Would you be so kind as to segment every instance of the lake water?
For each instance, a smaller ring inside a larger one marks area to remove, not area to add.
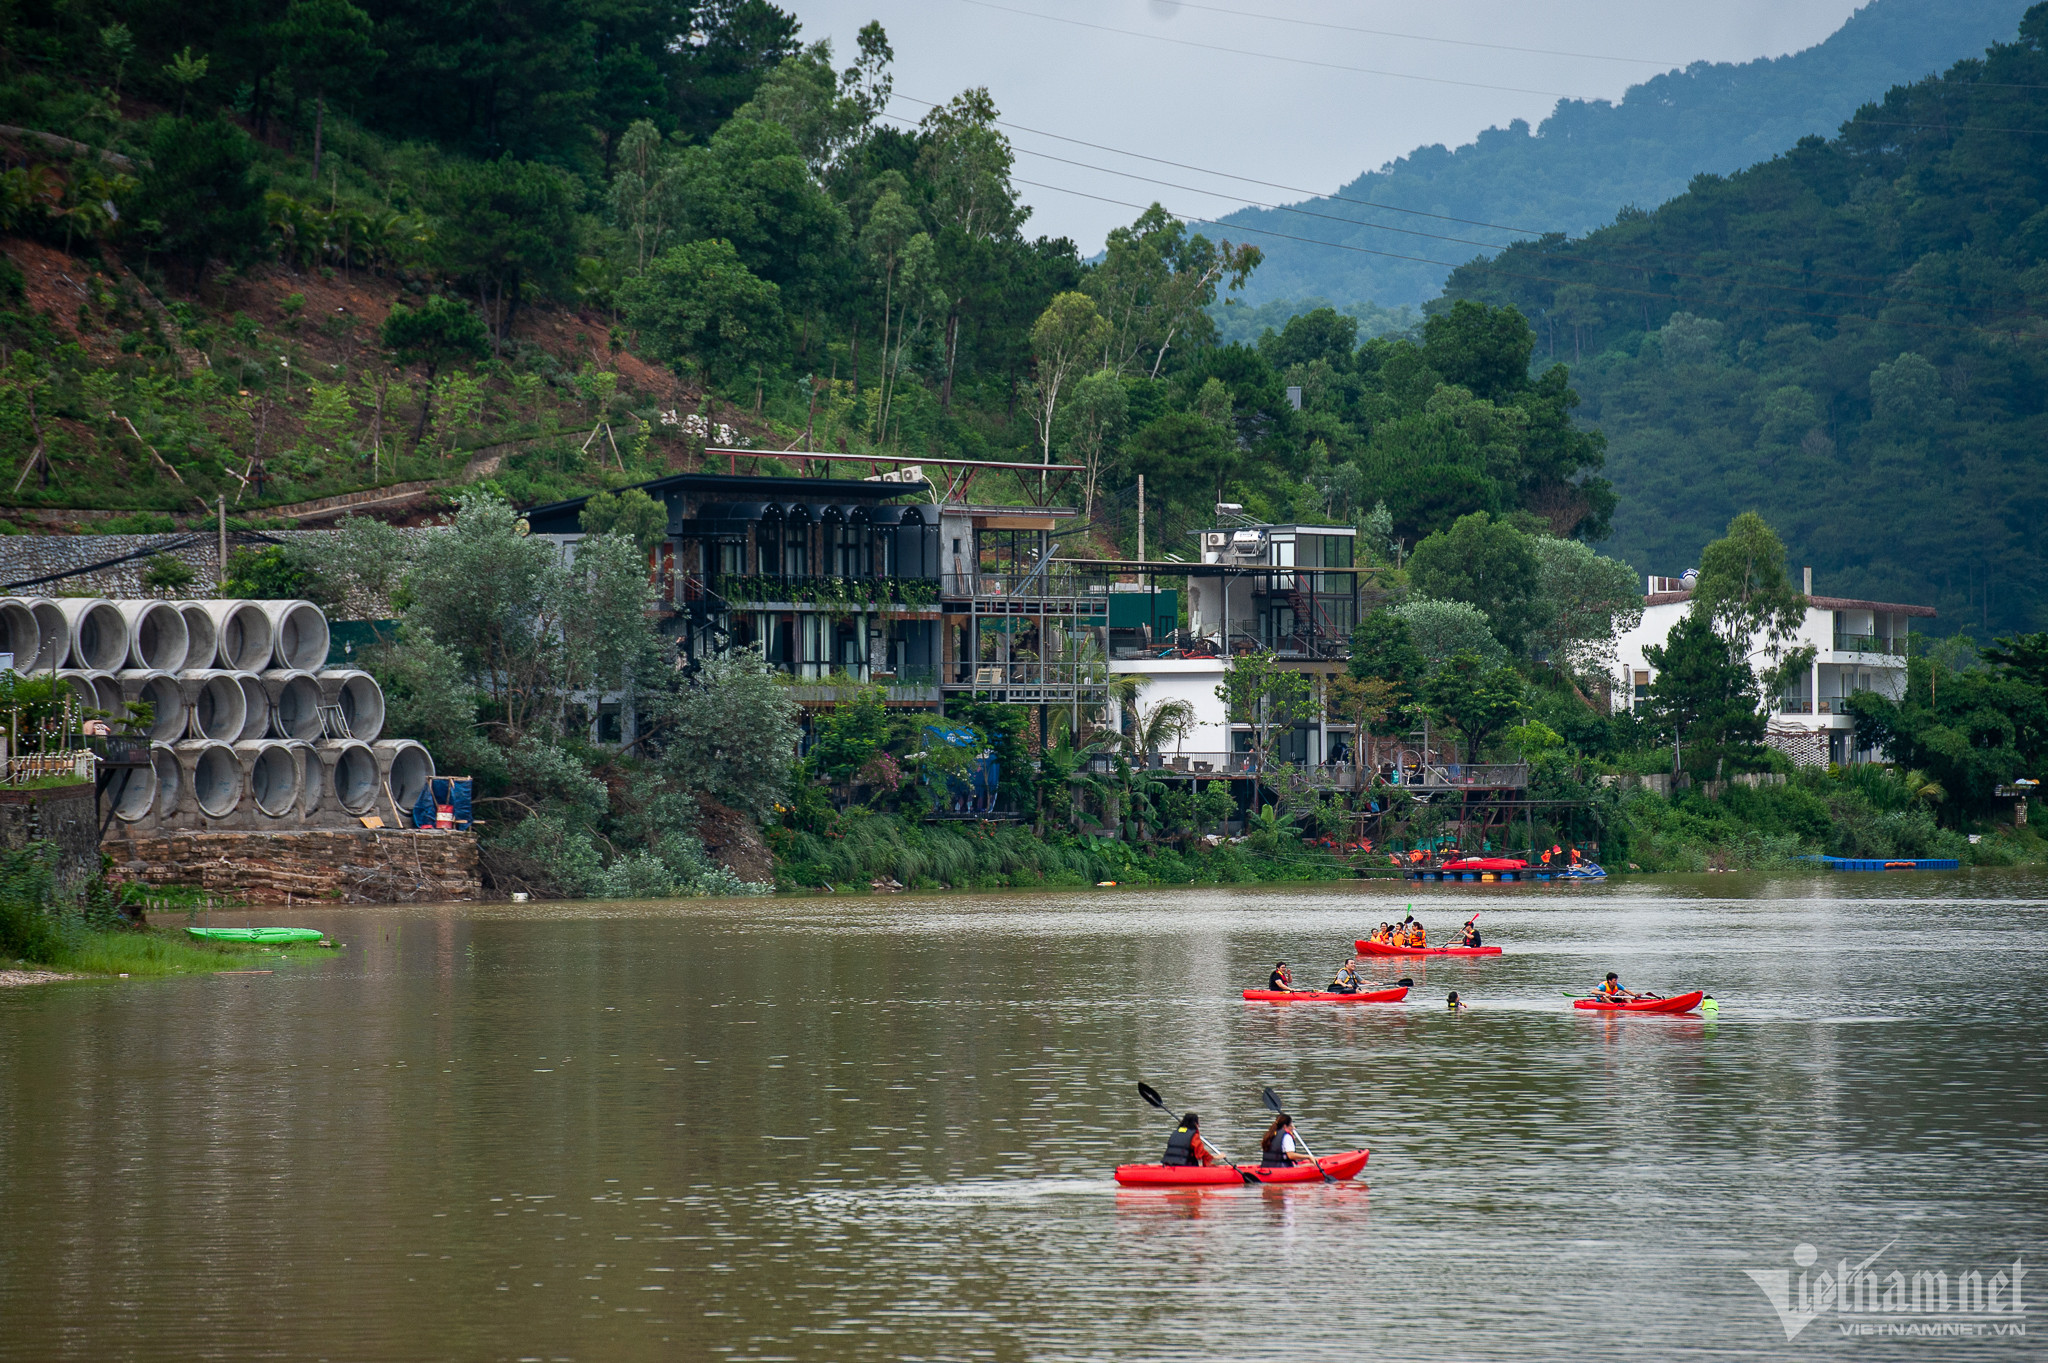
[[[258,975],[66,984],[0,991],[0,1359],[1128,1359],[2043,1358],[2048,1323],[2048,1117],[2041,970],[2048,949],[2048,876],[1982,873],[1766,878],[1721,875],[1584,886],[1334,886],[619,905],[410,907],[297,912],[348,944],[329,961]],[[1110,1167],[1158,1157],[1169,1125],[1135,1096],[1140,1078],[1202,1115],[1212,1140],[1243,1157],[1264,1127],[1259,1087],[1277,1086],[1316,1151],[1373,1150],[1356,1185],[1120,1192]],[[1257,1005],[1236,997],[1282,957],[1319,984],[1368,928],[1413,902],[1436,938],[1475,909],[1501,958],[1396,962],[1419,986],[1401,1006]],[[1560,993],[1590,987],[1610,968],[1636,989],[1706,988],[1724,1002],[1718,1020],[1576,1014]],[[1947,1314],[1795,1312],[1871,1254],[1867,1295],[1939,1269],[1952,1297]],[[1981,1336],[1843,1333],[1920,1323]]]

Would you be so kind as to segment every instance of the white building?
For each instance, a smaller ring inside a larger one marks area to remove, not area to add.
[[[1804,766],[1874,760],[1874,752],[1854,747],[1854,722],[1842,703],[1856,692],[1875,691],[1897,700],[1905,693],[1910,618],[1934,618],[1932,607],[1813,595],[1811,569],[1805,572],[1806,618],[1786,649],[1815,648],[1815,661],[1783,694],[1772,697],[1766,741]],[[1690,607],[1695,572],[1680,578],[1649,577],[1642,621],[1618,640],[1619,687],[1613,695],[1616,710],[1642,707],[1656,674],[1643,652],[1647,645],[1661,646]],[[1759,647],[1749,659],[1760,671],[1774,664]]]

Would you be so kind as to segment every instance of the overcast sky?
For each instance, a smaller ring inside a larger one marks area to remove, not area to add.
[[[1006,122],[1145,155],[1243,174],[1323,194],[1421,144],[1463,144],[1485,127],[1520,117],[1539,123],[1560,96],[1618,98],[1629,85],[1694,60],[1741,61],[1795,51],[1821,41],[1858,8],[1857,0],[1437,0],[1071,0],[780,0],[802,20],[804,39],[831,38],[839,65],[848,63],[859,27],[879,18],[895,51],[896,112],[915,119],[923,106],[973,86],[988,86]],[[1019,179],[1140,205],[1156,199],[1177,212],[1216,215],[1244,205],[1221,182],[1012,129]],[[1099,250],[1107,229],[1136,217],[1134,208],[1029,185],[1022,192],[1035,210],[1026,231],[1073,237],[1085,255]],[[1187,192],[1029,155],[1033,151],[1224,193]]]

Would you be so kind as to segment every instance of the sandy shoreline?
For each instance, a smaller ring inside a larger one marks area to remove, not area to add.
[[[19,986],[78,979],[83,976],[53,971],[33,969],[0,969],[0,987]]]

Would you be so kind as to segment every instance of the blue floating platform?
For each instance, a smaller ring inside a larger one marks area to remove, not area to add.
[[[1908,858],[1847,858],[1828,856],[1820,856],[1807,859],[1819,861],[1826,869],[1841,871],[1936,870],[1957,870],[1961,865],[1957,859],[1925,858],[1916,859]]]

